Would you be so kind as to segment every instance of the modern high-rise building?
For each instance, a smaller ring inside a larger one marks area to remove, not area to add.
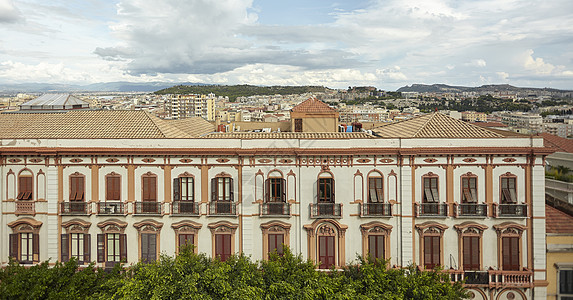
[[[165,100],[165,108],[167,119],[182,119],[192,117],[201,117],[210,121],[215,121],[215,98],[213,94],[205,95],[201,95],[191,94],[187,95],[171,94]]]

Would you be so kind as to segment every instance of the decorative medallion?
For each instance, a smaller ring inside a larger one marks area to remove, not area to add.
[[[145,158],[141,160],[146,163],[151,163],[156,161],[155,159],[151,158]]]
[[[462,160],[467,163],[471,163],[477,161],[475,158],[466,158]]]
[[[294,160],[288,159],[281,159],[280,158],[279,163],[290,163]]]
[[[504,162],[508,162],[509,163],[514,162],[517,160],[514,158],[507,158],[503,159]]]
[[[228,159],[224,158],[220,158],[216,160],[217,162],[221,163],[225,163],[231,161]]]
[[[386,158],[384,159],[380,159],[380,162],[383,163],[391,163],[395,160]]]
[[[515,294],[512,292],[508,292],[506,297],[510,300],[515,299]]]
[[[424,162],[429,163],[433,163],[437,161],[437,159],[433,158],[428,158],[424,159]]]
[[[115,158],[110,158],[106,159],[106,162],[111,163],[115,163],[119,161],[119,159]]]
[[[261,163],[269,163],[273,160],[269,159],[259,159],[258,162]]]
[[[193,161],[193,160],[188,158],[185,158],[178,160],[182,163],[189,163]]]
[[[70,159],[70,162],[75,163],[79,163],[83,161],[83,159],[78,158],[77,158]]]
[[[21,159],[15,158],[11,158],[13,159],[9,159],[7,160],[11,163],[17,163],[22,161]]]
[[[43,161],[42,159],[38,158],[35,158],[28,160],[33,163],[38,163]]]
[[[366,163],[370,162],[370,159],[366,159],[365,158],[361,159],[357,159],[357,162],[360,163]]]

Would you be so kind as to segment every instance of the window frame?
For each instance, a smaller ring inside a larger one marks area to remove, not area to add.
[[[158,192],[157,175],[151,172],[146,173],[141,175],[141,192],[142,198],[141,198],[143,202],[158,202]]]
[[[18,193],[16,199],[16,200],[20,200],[27,201],[33,200],[34,193],[33,192],[33,174],[21,174],[29,170],[24,170],[26,171],[22,171],[18,177]],[[22,182],[25,181],[27,182]]]
[[[273,177],[266,178],[265,183],[265,203],[286,203],[286,180],[281,177]],[[277,193],[277,186],[278,188],[278,196]]]
[[[234,202],[234,182],[233,178],[229,175],[218,175],[211,179],[211,190],[212,196],[211,202]],[[226,197],[228,193],[228,198]]]
[[[477,190],[477,176],[473,175],[465,175],[461,177],[461,199],[460,203],[467,204],[476,204],[479,202]],[[472,181],[473,183],[473,189],[472,186]]]
[[[422,203],[431,203],[435,204],[440,203],[439,194],[439,177],[434,174],[428,174],[423,176],[422,177]]]
[[[384,181],[382,175],[378,173],[377,175],[369,175],[367,179],[368,189],[368,203],[384,203]],[[373,201],[373,194],[376,199],[376,201]],[[374,183],[374,187],[373,188],[372,183]],[[381,186],[378,186],[378,182],[379,184]]]
[[[391,256],[390,237],[393,226],[388,224],[383,223],[378,221],[373,221],[366,224],[360,225],[360,229],[362,234],[362,253],[363,257],[369,256],[371,252],[370,246],[370,237],[375,236],[383,236],[383,257],[377,258],[381,260],[390,260]]]
[[[521,270],[523,267],[523,242],[522,238],[523,232],[527,227],[523,225],[515,223],[504,223],[502,224],[498,224],[493,226],[496,231],[498,241],[497,245],[498,249],[498,268],[501,270]],[[513,264],[507,265],[512,268],[504,268],[506,259],[505,261],[504,251],[505,245],[504,238],[515,238],[517,254],[515,259],[510,260],[515,263],[514,260],[517,260],[517,265]]]
[[[517,176],[510,174],[507,174],[500,176],[500,204],[518,204],[517,197]],[[504,188],[504,181],[507,181],[507,187]],[[510,182],[513,182],[513,188],[510,187]],[[509,202],[508,200],[509,197]]]
[[[273,251],[270,248],[269,236],[273,234],[278,234],[283,235],[283,245],[289,248],[290,244],[290,231],[291,225],[287,223],[280,221],[270,221],[260,225],[262,232],[262,241],[263,259],[266,260],[269,258],[269,254]],[[284,253],[284,246],[283,251]]]
[[[96,247],[97,261],[99,263],[104,263],[104,267],[112,267],[119,262],[123,262],[127,261],[127,249],[128,245],[127,236],[124,232],[127,225],[127,223],[113,220],[101,221],[97,226],[101,228],[102,232],[101,234],[97,234],[97,243]],[[112,255],[114,259],[113,261],[107,259],[111,245],[113,247],[113,251]],[[117,255],[115,251],[119,251],[119,261],[114,260]],[[116,244],[116,236],[119,240],[119,245]],[[113,246],[108,242],[113,241]]]
[[[218,255],[220,256],[218,244],[220,245],[221,239],[226,239],[223,237],[218,237],[222,235],[225,236],[230,236],[230,242],[229,240],[230,249],[230,253],[224,253],[222,254],[232,256],[235,252],[235,237],[236,229],[238,228],[238,224],[234,224],[227,221],[220,221],[209,225],[208,226],[211,232],[212,240],[212,258],[216,259]],[[225,260],[229,257],[223,257]],[[224,261],[223,259],[220,260]]]
[[[84,202],[86,201],[86,191],[85,176],[80,173],[76,172],[69,175],[69,201],[73,201]]]
[[[107,201],[111,201],[109,202],[117,201],[121,201],[121,175],[114,172],[110,173],[105,175],[106,202]],[[117,182],[112,182],[115,181]]]
[[[431,259],[431,263],[426,263],[426,237],[430,237],[433,245],[436,240],[434,239],[438,237],[437,242],[438,251],[437,256],[439,261],[439,265],[443,265],[444,261],[444,245],[443,247],[444,240],[443,235],[445,230],[450,227],[446,225],[435,222],[430,221],[422,224],[416,224],[415,227],[418,231],[420,248],[419,250],[420,260],[420,266],[424,266],[426,268],[429,266],[435,267],[436,265],[434,259],[436,255],[433,251],[436,246],[432,247]]]
[[[175,244],[176,248],[176,252],[178,255],[181,246],[180,235],[192,235],[193,239],[192,245],[193,243],[194,247],[193,246],[194,253],[198,253],[198,233],[202,226],[201,224],[189,220],[185,220],[172,224],[171,226],[175,232],[176,237]]]
[[[39,232],[42,222],[34,220],[17,220],[6,224],[12,229],[12,233],[9,236],[9,257],[13,258],[21,264],[32,264],[40,262],[40,241]],[[26,254],[23,253],[23,240],[27,241]],[[25,255],[25,259],[23,259]]]
[[[569,267],[563,267],[558,265],[560,264],[557,264],[557,283],[556,287],[557,299],[564,299],[561,297],[573,297],[573,266]],[[562,281],[571,285],[570,289],[571,289],[570,293],[566,292],[562,292],[561,287],[562,289]],[[571,274],[569,276],[570,280],[566,281],[567,280],[562,280],[561,276],[562,278],[561,272],[567,272]]]
[[[317,181],[317,203],[335,203],[335,181],[333,177],[319,177]]]

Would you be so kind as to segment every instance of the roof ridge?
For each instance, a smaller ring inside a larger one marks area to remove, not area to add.
[[[428,118],[428,120],[421,125],[418,129],[412,136],[413,137],[417,137],[419,133],[423,130],[430,121],[433,120],[433,119],[438,112],[433,112],[435,113],[430,114]]]
[[[148,119],[149,119],[161,134],[164,138],[169,138],[169,137],[174,135],[179,136],[185,136],[189,137],[189,135],[180,129],[175,126],[172,125],[155,116],[148,112],[143,111]]]

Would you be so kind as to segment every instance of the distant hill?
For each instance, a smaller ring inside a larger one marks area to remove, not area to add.
[[[315,92],[324,92],[331,89],[320,86],[265,86],[243,85],[195,85],[191,86],[187,85],[179,85],[154,92],[157,94],[206,94],[213,93],[218,96],[227,96],[232,102],[238,97],[246,97],[256,95],[274,95],[278,94],[282,95],[310,93]]]
[[[155,82],[138,83],[132,82],[108,82],[106,83],[98,83],[86,85],[57,84],[43,83],[4,84],[0,84],[0,93],[37,93],[60,92],[152,92],[170,87],[171,87],[175,84],[194,85],[198,85],[200,83],[191,83]]]
[[[405,86],[398,89],[397,92],[439,93],[471,92],[486,92],[503,91],[519,93],[523,93],[529,91],[537,91],[560,92],[572,92],[567,90],[562,90],[550,88],[529,88],[517,87],[506,84],[494,85],[483,85],[478,87],[453,86],[442,84],[434,84],[430,85],[420,84],[413,84],[410,86]]]

